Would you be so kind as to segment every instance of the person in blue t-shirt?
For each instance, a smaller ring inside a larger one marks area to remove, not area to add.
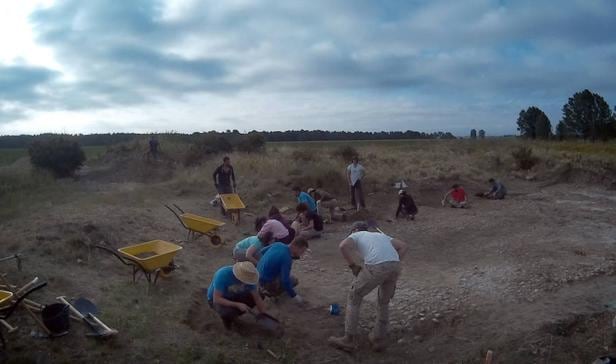
[[[251,262],[238,262],[231,266],[225,266],[217,270],[207,291],[207,300],[210,307],[216,311],[221,318],[226,329],[230,329],[232,322],[244,313],[256,306],[257,310],[261,313],[266,313],[266,308],[264,302],[259,294],[256,286],[259,282],[259,273],[255,267]]]
[[[264,232],[260,232],[258,235],[249,237],[242,240],[237,243],[233,251],[233,257],[235,261],[250,261],[256,266],[261,256],[260,252],[262,248],[270,244],[273,240],[273,233],[269,230]]]
[[[313,197],[309,194],[300,190],[302,189],[298,186],[294,186],[296,187],[293,187],[293,191],[295,194],[298,204],[305,203],[308,207],[310,211],[316,214],[317,212],[317,206],[315,201]]]
[[[259,274],[259,283],[262,293],[267,296],[278,296],[285,292],[299,304],[303,304],[303,299],[295,291],[294,287],[298,284],[298,280],[291,275],[292,261],[301,257],[308,248],[308,244],[307,240],[301,237],[296,237],[289,245],[279,242],[274,243],[262,250],[262,256],[257,266]]]

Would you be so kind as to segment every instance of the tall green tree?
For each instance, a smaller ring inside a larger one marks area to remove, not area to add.
[[[470,138],[472,139],[476,139],[477,137],[477,133],[476,129],[471,129],[470,134]]]
[[[521,110],[517,121],[518,129],[523,137],[534,139],[536,138],[543,139],[547,139],[552,135],[551,126],[551,122],[545,113],[537,107],[532,106],[525,110]]]
[[[612,120],[612,112],[608,104],[601,96],[586,89],[574,94],[563,107],[563,116],[561,121],[564,125],[567,136],[571,136],[586,139],[593,141],[600,139],[607,140],[610,136],[610,128]]]
[[[481,129],[480,131],[479,129],[478,136],[480,139],[484,139],[485,137],[485,130]]]

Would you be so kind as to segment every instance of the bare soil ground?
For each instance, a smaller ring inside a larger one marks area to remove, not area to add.
[[[98,303],[103,321],[121,332],[115,339],[104,341],[84,337],[85,329],[73,321],[70,335],[53,339],[40,339],[29,336],[36,324],[23,312],[16,313],[10,321],[21,328],[7,337],[11,362],[62,363],[152,362],[157,363],[226,362],[294,363],[480,363],[487,349],[495,351],[495,363],[588,363],[601,354],[616,353],[611,324],[616,304],[616,193],[605,188],[561,183],[542,188],[540,183],[505,179],[511,194],[505,201],[472,200],[472,208],[463,210],[440,207],[440,199],[448,182],[413,186],[409,189],[421,210],[415,221],[392,221],[397,201],[394,189],[367,196],[370,215],[376,217],[384,231],[409,243],[410,248],[391,308],[390,346],[385,353],[372,353],[364,334],[358,353],[349,354],[327,347],[326,337],[343,333],[343,316],[329,316],[328,306],[336,302],[343,307],[352,276],[338,253],[337,244],[346,236],[350,223],[327,224],[323,238],[311,241],[311,251],[292,267],[300,282],[298,290],[309,302],[303,308],[284,298],[268,302],[272,314],[283,321],[286,335],[279,340],[255,329],[252,317],[243,317],[242,329],[227,332],[204,300],[202,291],[220,266],[232,263],[231,251],[235,242],[252,233],[254,216],[267,212],[249,206],[239,227],[228,222],[219,232],[227,244],[214,248],[206,238],[182,243],[183,249],[175,259],[180,268],[148,291],[144,277],[132,284],[130,270],[113,257],[92,247],[101,240],[116,248],[157,238],[177,242],[185,238],[185,231],[162,203],[175,203],[190,212],[220,219],[220,211],[206,202],[212,197],[198,191],[173,189],[164,183],[112,182],[85,177],[78,181],[65,182],[72,191],[62,203],[44,203],[24,216],[1,222],[0,257],[20,250],[25,256],[23,272],[6,262],[0,268],[12,282],[23,284],[36,275],[50,284],[33,298],[44,303],[52,303],[57,295],[84,296]],[[362,327],[365,334],[373,326],[375,294],[368,296],[362,308]],[[292,194],[281,193],[273,199],[277,206],[293,206]],[[482,188],[469,181],[466,186],[471,194]]]

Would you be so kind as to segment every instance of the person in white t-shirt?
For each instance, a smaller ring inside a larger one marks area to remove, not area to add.
[[[401,270],[400,260],[406,253],[408,248],[406,243],[402,241],[379,232],[368,232],[368,225],[364,222],[355,222],[352,227],[350,235],[340,243],[339,247],[342,255],[348,264],[355,277],[348,295],[345,322],[345,334],[341,337],[329,337],[328,342],[336,348],[348,351],[356,350],[356,340],[358,331],[359,313],[360,306],[365,296],[378,287],[377,313],[375,326],[373,332],[369,335],[369,339],[375,351],[382,351],[386,345],[385,341],[388,327],[388,309],[389,303],[394,294],[396,285]],[[363,258],[363,266],[358,265],[354,262],[354,250]]]
[[[350,188],[351,196],[351,203],[358,211],[362,208],[365,208],[365,204],[362,186],[361,182],[365,175],[365,170],[363,166],[359,163],[359,159],[356,155],[352,160],[352,163],[347,166],[347,180],[349,184]]]

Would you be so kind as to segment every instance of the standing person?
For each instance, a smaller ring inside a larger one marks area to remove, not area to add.
[[[305,203],[300,203],[296,208],[297,214],[298,214],[296,219],[291,226],[296,233],[296,235],[307,239],[319,238],[323,229],[323,222],[320,216],[314,212],[310,211]]]
[[[335,218],[335,210],[338,206],[338,201],[334,196],[327,192],[322,189],[309,188],[307,191],[310,196],[316,201],[317,207],[317,213],[320,215],[324,215],[321,209],[327,209],[329,213],[323,221],[327,223],[331,223]]]
[[[305,192],[303,192],[299,186],[294,186],[292,190],[294,193],[297,200],[298,205],[299,204],[303,203],[307,205],[310,211],[317,213],[317,206],[315,201],[312,196]]]
[[[408,219],[414,220],[415,216],[418,212],[418,210],[414,201],[410,194],[409,194],[404,190],[400,189],[398,195],[399,193],[399,202],[395,217],[398,218],[400,214],[401,214]]]
[[[347,166],[347,180],[349,184],[351,192],[351,203],[359,212],[360,208],[365,208],[364,197],[361,182],[365,175],[365,170],[363,166],[359,162],[359,157],[355,156],[352,160],[351,164]]]
[[[488,182],[491,186],[491,187],[490,191],[484,194],[483,196],[489,199],[496,199],[500,200],[505,198],[507,191],[506,187],[500,181],[496,181],[494,178],[490,178]]]
[[[231,165],[230,159],[227,155],[223,159],[223,164],[216,168],[213,174],[213,177],[216,189],[219,194],[229,194],[234,193],[236,186],[236,181],[233,168]]]
[[[218,195],[223,194],[229,194],[233,193],[236,187],[236,183],[233,166],[231,166],[230,159],[227,155],[223,159],[223,164],[216,168],[213,174],[213,178]],[[222,203],[219,196],[216,197],[220,200],[219,201],[222,215],[226,215],[226,212]]]
[[[468,202],[466,193],[464,189],[458,184],[454,184],[448,192],[444,196],[441,202],[442,206],[448,205],[453,208],[465,208]]]
[[[258,294],[257,285],[259,281],[259,274],[254,265],[250,262],[238,262],[231,266],[225,266],[217,270],[207,291],[206,295],[209,306],[216,311],[221,318],[226,329],[230,329],[232,324],[238,317],[256,306],[259,313],[265,313],[266,309],[265,305],[260,295]]]
[[[273,238],[273,235],[271,231],[268,231],[263,233],[243,239],[236,244],[233,251],[233,257],[235,261],[250,261],[256,266],[261,256],[261,249],[271,243]]]
[[[345,322],[345,334],[341,337],[332,337],[328,339],[329,344],[339,349],[350,351],[355,350],[358,331],[359,311],[363,298],[378,286],[378,293],[376,323],[373,332],[369,335],[369,339],[375,351],[383,350],[386,346],[385,342],[388,326],[388,305],[394,294],[396,285],[401,270],[400,260],[406,253],[408,248],[405,242],[378,232],[369,232],[366,222],[355,222],[352,227],[350,235],[339,244],[340,252],[355,276],[348,295]],[[355,263],[353,257],[356,252],[363,258],[364,263],[361,267]]]
[[[297,294],[294,288],[298,283],[297,278],[291,276],[291,271],[293,259],[299,259],[305,252],[308,248],[308,244],[307,240],[301,237],[297,237],[288,245],[278,242],[274,243],[262,250],[262,256],[258,263],[257,268],[260,276],[259,283],[263,293],[268,296],[278,296],[285,292],[298,304],[302,304],[303,300],[301,296]]]
[[[152,157],[154,160],[158,160],[159,156],[159,142],[156,136],[154,135],[150,138],[149,143],[149,152]]]

